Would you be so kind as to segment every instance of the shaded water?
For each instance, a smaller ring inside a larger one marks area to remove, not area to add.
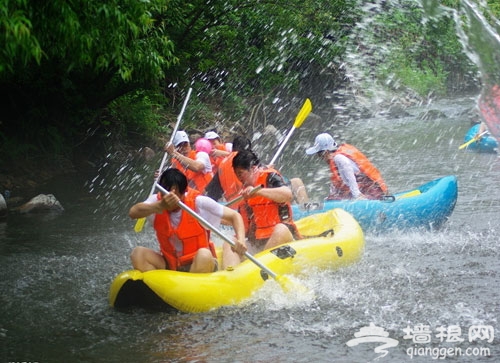
[[[466,112],[475,104],[473,97],[432,104],[445,115],[434,121],[422,121],[418,117],[426,108],[409,109],[410,116],[392,120],[381,118],[359,121],[335,128],[325,122],[323,129],[309,129],[306,124],[296,133],[283,153],[282,170],[286,175],[303,177],[313,198],[321,198],[327,193],[327,166],[302,155],[319,131],[330,131],[341,141],[351,142],[365,152],[381,170],[392,192],[405,189],[444,175],[456,174],[459,181],[459,199],[451,219],[442,231],[366,235],[366,249],[361,262],[339,271],[308,271],[302,282],[317,293],[313,302],[292,302],[272,280],[246,304],[203,314],[184,314],[142,310],[116,311],[108,306],[107,295],[112,278],[130,266],[128,255],[137,244],[155,247],[154,236],[150,230],[135,235],[133,224],[126,215],[131,204],[145,197],[154,166],[122,165],[117,171],[110,165],[103,167],[97,176],[67,177],[46,189],[54,192],[67,210],[60,215],[10,215],[6,222],[0,222],[0,263],[2,270],[0,310],[1,362],[20,361],[54,362],[193,362],[308,361],[361,362],[373,361],[382,354],[373,350],[382,343],[361,343],[355,347],[346,345],[361,329],[373,323],[387,332],[399,344],[387,350],[387,354],[377,362],[410,362],[413,347],[433,349],[436,354],[449,347],[458,348],[465,355],[448,358],[461,362],[497,361],[500,356],[499,338],[469,342],[469,328],[482,325],[499,331],[500,291],[499,227],[500,197],[500,161],[496,155],[476,154],[457,150],[471,124]],[[419,324],[428,325],[432,331],[431,342],[417,344],[405,337],[405,327],[416,328]],[[462,342],[441,342],[436,329],[460,326]],[[480,347],[488,349],[490,358],[478,356]],[[417,361],[432,360],[430,349],[425,356],[413,359]],[[263,155],[269,161],[273,155]]]

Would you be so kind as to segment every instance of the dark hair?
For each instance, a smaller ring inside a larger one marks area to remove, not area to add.
[[[180,194],[184,194],[187,188],[187,179],[185,175],[179,170],[175,168],[169,168],[164,171],[161,176],[159,180],[159,184],[164,187],[169,192],[173,186],[177,186]]]
[[[233,159],[232,164],[233,169],[240,168],[244,168],[242,169],[248,170],[253,166],[261,164],[257,156],[253,151],[249,150],[242,150],[244,151],[239,151]]]
[[[236,152],[242,151],[245,150],[251,150],[252,147],[250,139],[244,136],[235,136],[232,143],[232,150]]]

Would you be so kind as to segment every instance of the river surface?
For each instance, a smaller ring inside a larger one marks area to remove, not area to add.
[[[108,305],[108,290],[113,277],[130,267],[129,254],[135,245],[157,246],[151,229],[136,234],[126,212],[130,205],[144,198],[151,186],[154,163],[144,167],[133,162],[119,166],[105,165],[94,175],[66,176],[47,186],[42,192],[55,194],[66,209],[62,214],[19,215],[12,212],[0,225],[0,264],[2,271],[0,307],[1,362],[312,362],[428,362],[438,358],[460,362],[492,362],[500,360],[500,295],[500,225],[500,159],[495,155],[473,153],[457,149],[470,126],[469,111],[474,105],[475,97],[437,102],[428,107],[408,108],[409,116],[395,119],[381,117],[356,121],[338,127],[324,116],[321,126],[305,123],[294,135],[279,161],[284,174],[303,177],[312,198],[319,199],[327,193],[328,167],[303,154],[318,132],[329,131],[340,141],[352,143],[365,152],[379,168],[393,192],[408,189],[435,178],[452,174],[459,178],[459,196],[455,211],[443,230],[431,232],[397,232],[380,235],[366,234],[366,249],[360,262],[338,271],[309,271],[300,282],[316,291],[316,299],[294,302],[271,280],[246,304],[201,314],[190,314],[143,310],[117,311]],[[434,120],[423,120],[418,117],[428,109],[440,110],[443,115]],[[368,328],[376,341],[363,341],[358,334],[362,328]],[[385,353],[374,350],[385,342],[390,344]],[[270,154],[261,157],[270,161]]]

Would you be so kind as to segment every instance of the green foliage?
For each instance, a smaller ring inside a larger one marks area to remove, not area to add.
[[[110,117],[105,117],[101,120],[101,124],[121,138],[136,138],[142,135],[154,135],[166,130],[165,121],[162,116],[164,112],[163,102],[158,93],[140,91],[136,91],[120,97],[112,101],[109,105],[107,115]]]
[[[37,151],[67,153],[96,134],[107,136],[110,132],[120,138],[135,138],[164,132],[177,113],[179,93],[189,85],[196,89],[196,96],[191,100],[183,125],[193,127],[202,122],[209,126],[215,119],[228,121],[241,120],[256,105],[274,97],[288,98],[289,93],[295,95],[311,83],[318,89],[336,87],[343,77],[336,72],[346,60],[346,49],[353,42],[367,53],[362,62],[369,77],[396,89],[411,88],[423,95],[442,94],[455,86],[449,80],[471,73],[471,66],[456,36],[453,18],[424,20],[422,10],[414,0],[375,3],[381,10],[367,15],[372,18],[359,40],[352,32],[361,21],[366,2],[357,0],[111,0],[107,1],[91,0],[0,0],[0,95],[7,105],[3,111],[0,152],[27,153]],[[458,8],[459,0],[441,0],[441,4]],[[489,0],[492,11],[499,11],[496,0]]]
[[[0,155],[2,156],[1,163],[2,161],[5,165],[16,162],[17,159],[26,157],[28,155],[37,152],[37,148],[33,144],[27,143],[21,143],[8,135],[1,131],[0,132]],[[0,166],[2,165],[0,162]]]
[[[177,6],[178,1],[172,1],[166,16],[176,19],[184,19],[184,23],[176,23],[172,25],[183,27],[183,31],[171,28],[170,33],[173,37],[181,62],[179,66],[185,70],[187,66],[198,81],[206,85],[207,89],[221,91],[228,93],[235,92],[247,96],[254,95],[256,91],[266,93],[277,87],[284,89],[296,90],[301,79],[312,72],[319,72],[331,62],[340,58],[344,50],[345,37],[356,18],[356,13],[352,11],[355,2],[350,0],[292,1],[285,2],[262,0],[232,0],[228,1],[212,1],[208,7],[202,1],[190,1],[184,8]],[[179,68],[171,68],[172,72],[184,74]],[[183,59],[188,59],[189,63],[184,63]]]
[[[48,1],[2,0],[2,15],[1,22],[7,33],[2,49],[6,49],[1,60],[1,69],[15,72],[17,63],[22,67],[30,67],[32,59],[37,62],[44,61],[58,64],[58,71],[64,74],[76,71],[89,71],[96,75],[111,72],[116,73],[125,81],[137,80],[141,82],[162,79],[166,68],[178,61],[173,54],[173,44],[166,33],[164,22],[155,20],[156,15],[166,10],[165,2],[160,0],[143,1],[127,0],[111,0],[104,3],[96,1],[78,0],[71,1],[57,0]]]
[[[399,66],[396,69],[390,68],[381,69],[381,75],[384,78],[395,77],[401,84],[403,86],[412,90],[422,97],[430,96],[431,94],[435,96],[442,96],[446,95],[446,87],[445,87],[447,75],[441,68],[442,64],[433,65],[429,65],[427,61],[423,62],[418,66],[413,63],[409,63],[407,59],[401,58],[399,59],[393,58],[386,63],[391,67],[396,64]]]
[[[0,0],[0,28],[5,35],[0,38],[0,95],[4,100],[6,106],[3,110],[3,129],[10,139],[18,143],[24,143],[46,152],[68,152],[73,144],[85,138],[89,129],[99,129],[100,113],[113,100],[134,90],[143,89],[158,89],[164,79],[167,69],[179,61],[174,54],[174,45],[166,30],[166,20],[160,16],[166,9],[166,2],[162,0],[139,1],[133,0],[111,0],[104,2],[93,0],[62,0],[40,1],[18,0]]]
[[[33,27],[31,20],[27,17],[25,11],[19,8],[26,7],[26,0],[18,0],[10,1],[11,5],[9,8],[9,0],[1,0],[0,5],[0,30],[3,35],[0,42],[0,75],[4,72],[13,72],[14,68],[15,60],[20,60],[24,65],[33,60],[39,64],[42,56],[42,50],[38,41],[32,34]]]
[[[430,94],[442,96],[451,91],[468,86],[467,81],[460,84],[451,84],[455,74],[472,74],[474,68],[463,52],[463,48],[456,34],[454,19],[447,17],[424,19],[423,9],[414,1],[400,0],[400,6],[389,7],[374,17],[373,26],[368,38],[370,43],[380,45],[381,52],[377,49],[375,70],[370,69],[382,83],[396,89],[404,88],[411,89],[424,97]]]
[[[499,2],[496,0],[487,0],[487,4],[493,15],[494,16],[498,19],[500,19],[500,2]]]

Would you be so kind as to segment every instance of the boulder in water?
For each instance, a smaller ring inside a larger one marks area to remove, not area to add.
[[[2,218],[6,216],[7,214],[7,205],[5,200],[2,194],[0,194],[0,218]]]
[[[36,212],[53,211],[60,212],[64,210],[63,206],[60,203],[55,197],[54,195],[50,194],[47,195],[43,194],[39,194],[26,203],[19,207],[18,210],[22,213]]]

